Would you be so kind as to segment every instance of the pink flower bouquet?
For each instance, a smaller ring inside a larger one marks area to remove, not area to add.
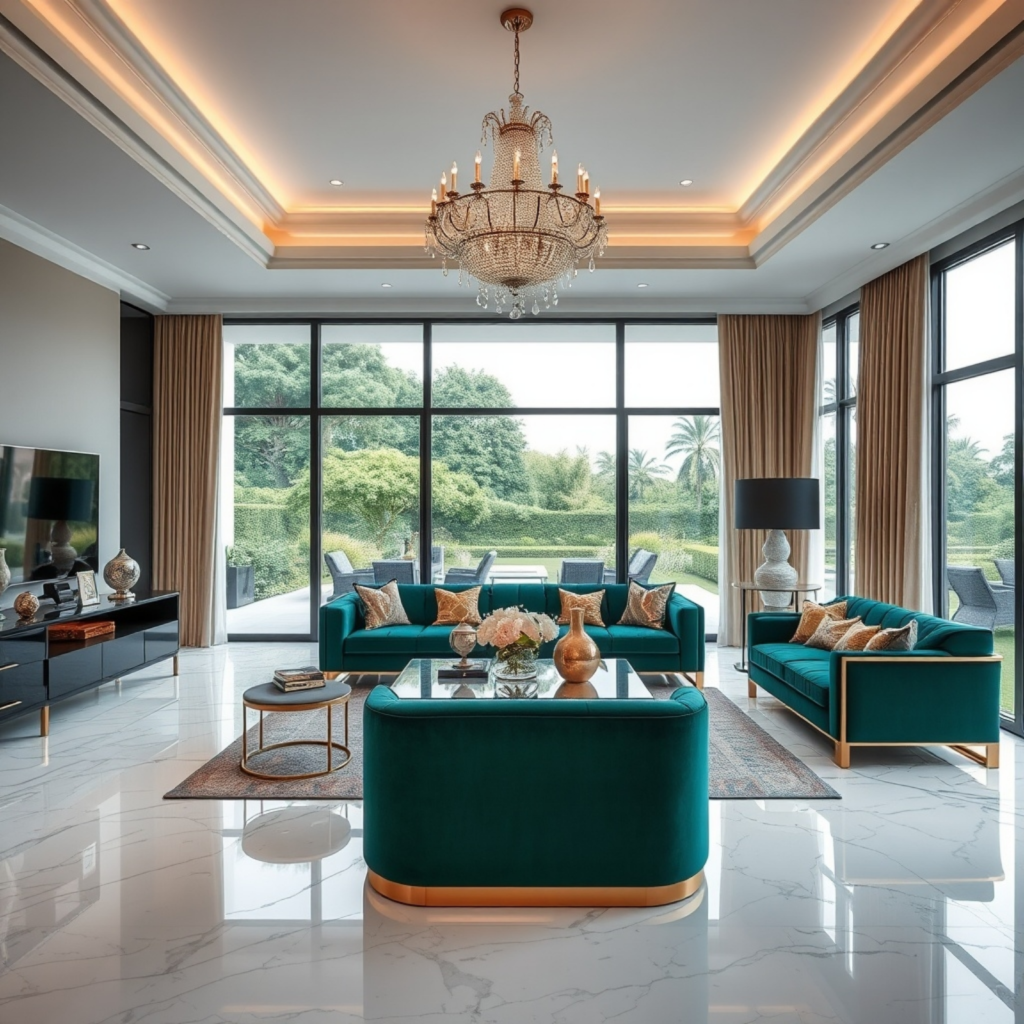
[[[496,663],[495,674],[504,677],[522,678],[536,675],[536,658],[542,643],[555,640],[559,633],[558,626],[550,616],[515,607],[510,607],[495,611],[485,618],[477,630],[478,643],[496,647]]]

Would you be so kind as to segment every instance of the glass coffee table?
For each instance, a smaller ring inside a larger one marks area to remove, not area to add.
[[[604,659],[589,684],[565,684],[551,660],[537,660],[537,678],[517,681],[519,686],[537,684],[536,697],[542,699],[569,697],[592,699],[655,699],[651,693],[626,659]],[[397,696],[403,699],[445,698],[458,699],[504,699],[501,689],[512,681],[495,677],[492,670],[486,679],[438,679],[438,670],[453,665],[452,659],[414,659],[400,673],[390,687]]]

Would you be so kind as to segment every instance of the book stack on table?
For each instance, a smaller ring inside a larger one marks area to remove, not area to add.
[[[274,674],[274,683],[278,689],[284,692],[290,692],[324,687],[326,683],[323,672],[314,666],[309,666],[304,668],[294,669],[284,669],[276,670]]]

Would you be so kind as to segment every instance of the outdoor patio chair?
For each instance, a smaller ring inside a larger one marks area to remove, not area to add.
[[[496,549],[485,554],[476,568],[454,568],[447,571],[444,578],[444,583],[461,583],[484,584],[497,556]]]
[[[995,558],[994,562],[1001,579],[1003,586],[1009,588],[1015,588],[1015,561],[1011,558]]]
[[[344,551],[340,550],[324,554],[324,559],[333,581],[334,589],[333,594],[335,598],[352,591],[354,584],[370,584],[374,582],[374,575],[372,569],[355,570]]]
[[[419,583],[418,563],[413,559],[390,559],[372,562],[374,579],[375,584],[385,584],[393,580],[403,584]]]
[[[981,567],[949,566],[947,570],[948,583],[959,599],[959,606],[952,617],[953,621],[979,626],[990,629],[1015,623],[1015,591],[1000,584],[994,585],[987,580]]]
[[[431,582],[438,582],[443,579],[444,573],[444,556],[445,548],[441,545],[433,545],[431,548]]]
[[[562,560],[559,572],[559,582],[575,584],[601,584],[605,578],[604,561],[599,559],[575,558]]]
[[[631,554],[627,568],[627,582],[635,580],[639,583],[647,583],[657,561],[657,555],[640,547]],[[616,569],[605,569],[603,583],[616,583]]]

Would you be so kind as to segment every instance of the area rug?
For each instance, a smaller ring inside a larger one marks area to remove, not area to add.
[[[839,794],[742,711],[715,687],[705,690],[710,712],[710,776],[709,795],[711,799],[839,799]],[[362,709],[372,686],[355,686],[350,700],[349,747],[353,755],[348,765],[333,775],[304,780],[273,782],[253,778],[240,771],[241,737],[166,794],[164,799],[362,799]],[[264,721],[265,744],[303,737],[324,737],[325,713],[319,711],[306,713],[267,714]],[[324,754],[321,749],[287,748],[261,755],[260,770],[297,774],[324,768]],[[667,699],[676,687],[651,684],[650,689],[657,699]],[[342,715],[335,711],[335,738],[341,741]],[[258,732],[255,725],[248,731],[251,750],[257,746]]]

